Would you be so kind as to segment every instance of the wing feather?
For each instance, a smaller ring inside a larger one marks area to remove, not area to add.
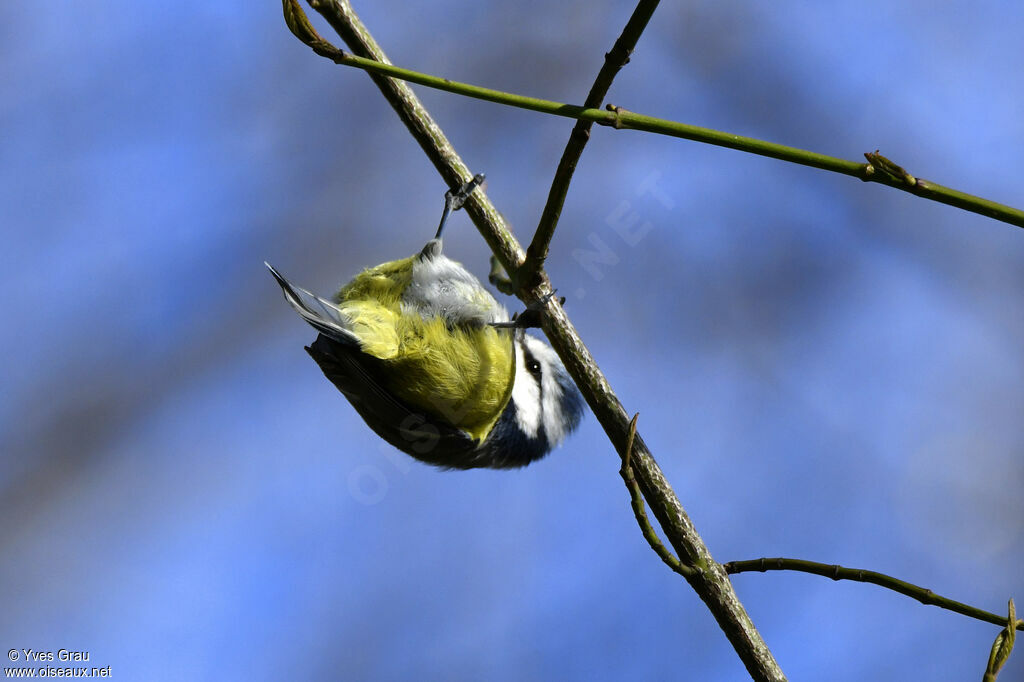
[[[427,414],[412,409],[385,389],[378,380],[375,366],[380,361],[338,342],[322,333],[306,350],[317,363],[326,376],[350,402],[367,424],[381,437],[393,446],[422,461],[447,468],[471,468],[480,465],[479,458],[482,453],[477,444],[466,432]]]
[[[272,266],[265,262],[266,266],[279,284],[286,300],[300,315],[308,323],[321,333],[342,344],[360,346],[359,338],[350,330],[351,322],[346,314],[335,304],[291,283]]]

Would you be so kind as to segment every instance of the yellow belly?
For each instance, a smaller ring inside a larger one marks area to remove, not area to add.
[[[513,331],[482,325],[457,325],[449,328],[442,317],[424,319],[418,313],[402,314],[401,295],[408,285],[412,259],[404,259],[368,269],[343,288],[336,298],[339,307],[352,322],[351,330],[360,340],[362,351],[384,361],[384,382],[389,390],[406,403],[461,428],[479,442],[486,438],[510,399],[515,371]]]

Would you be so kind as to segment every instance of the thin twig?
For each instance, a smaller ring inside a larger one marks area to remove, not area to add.
[[[579,118],[574,126],[560,160],[536,231],[527,252],[526,261],[517,276],[528,282],[539,271],[547,257],[550,243],[559,219],[575,168],[589,138],[592,122]],[[660,0],[641,0],[638,4],[612,49],[606,54],[604,63],[598,74],[584,103],[584,108],[598,108],[602,103],[616,75],[623,66],[628,63],[633,50],[658,5]]]
[[[661,559],[670,569],[688,579],[695,571],[692,567],[682,565],[676,557],[662,544],[648,518],[645,511],[643,498],[633,472],[631,464],[631,455],[636,432],[636,423],[640,413],[636,413],[629,424],[629,434],[625,454],[622,459],[620,473],[631,496],[631,505],[636,519],[644,537],[650,546]]]
[[[616,129],[631,129],[676,137],[728,148],[829,171],[896,188],[922,198],[945,204],[1024,228],[1024,211],[916,177],[913,184],[885,172],[877,172],[872,164],[846,160],[810,151],[716,130],[638,114],[610,104],[603,110],[524,96],[471,85],[394,66],[385,61],[346,53],[335,48],[331,51],[323,49],[323,44],[309,41],[297,32],[297,36],[317,53],[339,64],[359,68],[370,72],[375,81],[383,75],[474,98],[544,113],[593,122]],[[317,9],[330,21],[337,7],[348,3],[334,0],[309,0],[311,6]],[[455,183],[441,172],[452,187],[468,180],[468,176]],[[334,26],[339,32],[345,29]]]
[[[1007,618],[983,610],[936,594],[930,590],[878,572],[789,558],[763,558],[759,559],[728,562],[722,565],[728,574],[758,571],[757,572],[788,570],[815,574],[837,580],[849,580],[874,584],[901,593],[927,605],[934,605],[973,618],[998,625],[1007,625]],[[1024,621],[1017,628],[1024,630]]]
[[[631,462],[640,489],[682,563],[697,568],[687,581],[707,606],[754,680],[782,681],[785,677],[739,600],[728,577],[711,555],[641,437],[637,433],[634,440]],[[555,296],[544,304],[543,329],[619,454],[626,452],[629,418]],[[370,75],[448,184],[454,188],[472,176],[448,141],[407,85],[394,79],[380,77],[379,72]],[[471,196],[465,208],[506,271],[512,271],[521,265],[524,253],[502,217],[483,193],[478,191]],[[310,0],[310,5],[319,11],[353,50],[382,61],[387,59],[346,0]],[[546,275],[542,270],[534,286],[519,291],[518,295],[527,304],[543,299],[553,291]],[[296,0],[283,0],[285,15],[294,33],[309,44],[294,27],[296,11],[301,12]]]

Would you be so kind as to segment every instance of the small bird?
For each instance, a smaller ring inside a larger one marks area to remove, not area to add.
[[[508,313],[469,271],[442,254],[441,235],[451,211],[459,209],[485,178],[480,174],[457,190],[445,193],[445,206],[437,233],[416,255],[365,269],[328,300],[292,284],[267,262],[287,301],[320,334],[306,350],[374,432],[393,446],[419,460],[447,469],[518,468],[544,456],[580,424],[584,401],[554,351],[546,343],[525,333],[523,317],[510,319]]]

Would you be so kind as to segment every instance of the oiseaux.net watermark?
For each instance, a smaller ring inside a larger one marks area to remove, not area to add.
[[[63,648],[55,649],[11,648],[6,655],[9,661],[18,665],[4,667],[4,677],[13,679],[26,678],[112,678],[112,665],[98,666],[89,651]]]

